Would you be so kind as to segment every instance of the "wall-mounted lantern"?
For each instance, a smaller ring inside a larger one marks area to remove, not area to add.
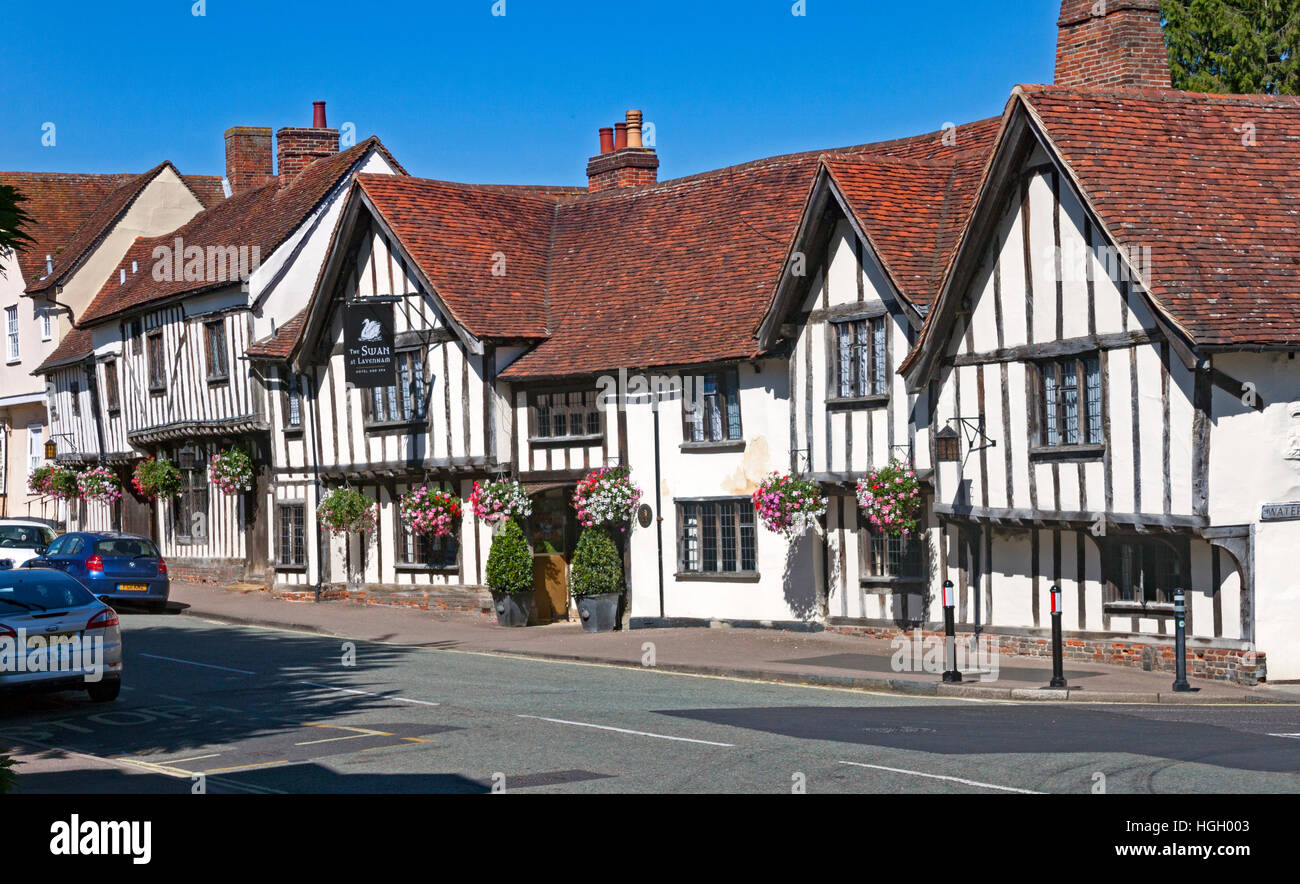
[[[57,452],[57,444],[52,440],[44,442],[44,459],[51,460],[55,459]]]
[[[196,453],[193,447],[187,445],[178,451],[177,455],[178,467],[182,470],[192,470],[194,467]]]
[[[950,424],[942,428],[936,435],[936,458],[938,462],[958,462],[960,458],[960,436]]]

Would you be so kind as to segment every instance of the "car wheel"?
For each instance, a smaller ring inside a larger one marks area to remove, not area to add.
[[[121,688],[121,679],[116,678],[88,685],[87,691],[91,700],[97,703],[112,702],[118,698]]]

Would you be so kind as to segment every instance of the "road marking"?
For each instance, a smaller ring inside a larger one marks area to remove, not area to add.
[[[180,759],[173,759],[164,763],[170,765],[176,765],[194,761],[220,757],[221,753],[216,753],[214,754],[204,755]]]
[[[1300,733],[1273,733],[1268,735],[1270,736],[1284,738],[1300,739]]]
[[[977,787],[1024,794],[1046,794],[1036,791],[987,783],[977,781],[910,770],[848,761],[839,761],[840,764],[904,774],[926,778],[950,781]]]
[[[209,774],[245,770],[283,765],[291,763],[287,760],[280,760],[271,762],[257,763],[206,770],[202,773]]]
[[[555,723],[603,730],[632,735],[636,735],[666,740],[724,747],[734,747],[736,744],[718,742],[638,731],[609,726],[528,715],[520,714],[516,717],[545,721]]]
[[[139,656],[199,667],[247,675],[253,675],[258,673],[251,671],[220,666],[147,653],[141,653]]]
[[[311,723],[307,723],[303,726],[356,732],[347,736],[295,743],[296,746],[304,746],[369,737],[391,737],[396,735],[391,733],[359,728]]]
[[[439,702],[428,701],[402,697],[394,697],[383,694],[355,689],[350,689],[322,684],[308,681],[303,681],[298,683],[329,690],[355,694],[379,697],[386,700],[431,706],[440,706]]]

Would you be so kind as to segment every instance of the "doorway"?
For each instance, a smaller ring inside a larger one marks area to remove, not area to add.
[[[546,487],[532,494],[532,515],[527,519],[526,532],[534,553],[534,615],[540,624],[562,619],[569,620],[568,567],[578,539],[578,525],[571,505],[572,485]]]

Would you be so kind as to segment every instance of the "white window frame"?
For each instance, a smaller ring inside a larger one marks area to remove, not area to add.
[[[52,321],[51,306],[47,304],[41,308],[40,314],[41,328],[41,340],[46,343],[52,339]]]
[[[42,424],[28,424],[27,429],[28,447],[27,470],[27,478],[30,478],[33,472],[44,463],[44,443],[43,432],[44,428]]]
[[[18,314],[18,306],[5,307],[6,321],[6,335],[7,345],[6,349],[7,363],[14,363],[20,361],[20,348]]]

